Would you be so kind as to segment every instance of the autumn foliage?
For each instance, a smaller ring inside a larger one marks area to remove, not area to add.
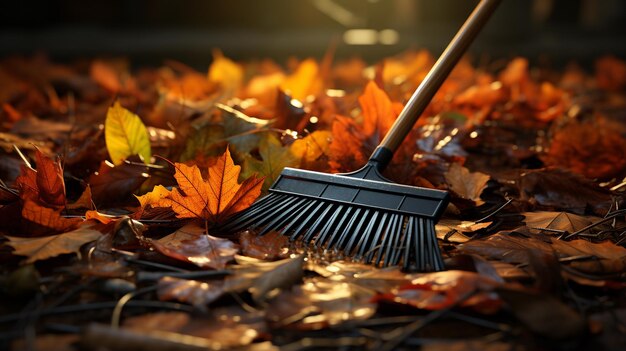
[[[330,173],[354,171],[364,165],[435,61],[429,51],[408,51],[372,64],[357,58],[336,62],[330,53],[323,59],[290,59],[285,66],[269,60],[236,62],[217,49],[206,71],[199,71],[180,62],[168,61],[161,67],[132,70],[126,59],[97,59],[59,65],[42,56],[0,59],[0,293],[7,303],[0,307],[0,325],[19,328],[1,335],[0,341],[23,338],[25,330],[39,333],[37,340],[71,348],[79,338],[84,347],[110,347],[113,340],[164,345],[163,334],[183,350],[191,339],[206,348],[277,349],[277,343],[289,349],[339,347],[347,349],[439,348],[430,341],[454,337],[454,349],[537,349],[561,341],[607,342],[618,327],[606,315],[623,310],[624,270],[626,266],[625,232],[626,130],[624,123],[626,62],[613,56],[598,58],[592,73],[574,64],[555,69],[535,67],[523,56],[478,66],[464,58],[452,72],[394,156],[384,175],[392,181],[449,191],[452,201],[435,230],[447,270],[442,272],[404,272],[395,267],[381,268],[364,265],[336,250],[306,248],[275,231],[263,236],[247,229],[240,233],[220,232],[220,225],[264,196],[285,166]],[[47,334],[62,329],[67,335]],[[87,311],[69,316],[66,311]]]

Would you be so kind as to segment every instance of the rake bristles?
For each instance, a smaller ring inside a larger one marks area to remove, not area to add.
[[[225,231],[234,232],[248,229],[257,231],[260,236],[273,230],[289,237],[291,241],[300,240],[307,245],[322,250],[351,257],[355,260],[378,266],[389,266],[402,265],[403,269],[414,271],[437,271],[445,269],[437,242],[433,219],[396,211],[344,203],[323,199],[279,193],[271,193],[243,212],[237,215],[219,229]]]

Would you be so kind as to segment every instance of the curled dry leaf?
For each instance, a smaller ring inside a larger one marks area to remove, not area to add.
[[[15,249],[13,253],[17,255],[27,256],[26,263],[30,263],[64,254],[78,252],[81,246],[97,239],[103,234],[92,226],[86,225],[69,232],[50,236],[33,238],[26,238],[6,236],[9,240],[8,245]]]
[[[464,199],[468,199],[473,201],[478,205],[485,203],[479,198],[486,186],[491,176],[478,172],[471,172],[466,168],[456,163],[452,163],[449,169],[445,174],[445,178],[451,190]]]
[[[267,234],[261,236],[249,231],[244,231],[239,237],[239,242],[243,255],[264,260],[272,260],[280,258],[285,258],[289,253],[288,242],[289,244],[289,237],[280,234],[279,232],[273,231]]]
[[[238,260],[241,264],[230,267],[234,270],[234,274],[226,278],[225,285],[225,290],[235,292],[249,291],[255,301],[259,302],[269,298],[268,294],[274,289],[285,288],[294,284],[302,278],[303,270],[304,256],[300,255],[295,257],[273,262],[265,262],[258,260]]]
[[[502,283],[474,272],[451,270],[426,274],[413,280],[407,285],[394,289],[391,293],[378,295],[375,301],[387,301],[414,306],[420,309],[433,310],[438,310],[457,306],[471,308],[479,312],[488,314],[497,312],[501,306],[501,299],[492,291]]]
[[[322,264],[314,262],[314,260],[307,260],[307,270],[313,271],[330,280],[347,282],[382,293],[387,292],[393,287],[409,283],[413,276],[402,272],[398,266],[393,267],[379,268],[364,264],[355,262],[337,261],[327,264]]]
[[[194,223],[185,226],[173,233],[158,240],[152,240],[151,243],[155,250],[169,257],[194,264],[199,267],[206,268],[221,269],[225,267],[228,262],[232,260],[234,255],[239,251],[238,246],[229,240],[215,237],[206,234],[205,229]]]
[[[207,305],[219,298],[224,294],[224,285],[223,281],[217,281],[203,282],[194,280],[190,280],[165,276],[158,281],[157,292],[158,298],[163,301],[174,300],[185,303],[189,303],[202,310],[206,310]]]
[[[20,193],[20,197],[24,200],[31,200],[36,201],[48,207],[56,208],[60,208],[64,207],[66,203],[65,186],[63,175],[63,170],[59,160],[52,160],[45,156],[40,150],[36,150],[37,171],[27,166],[22,166],[20,175],[16,180],[16,186]]]
[[[304,330],[315,330],[329,327],[353,320],[362,320],[370,318],[375,312],[376,306],[371,300],[375,291],[347,282],[334,281],[321,278],[306,279],[303,285],[296,286],[288,291],[284,291],[275,298],[270,301],[270,305],[267,311],[267,318],[271,325],[278,327],[289,327]]]

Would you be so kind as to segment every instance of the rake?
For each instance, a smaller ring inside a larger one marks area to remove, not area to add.
[[[381,173],[445,79],[498,5],[499,0],[482,0],[471,14],[414,93],[380,144],[375,150],[364,167],[352,173],[330,174],[289,168],[285,168],[269,190],[269,194],[229,220],[219,230],[231,232],[247,229],[258,231],[259,236],[275,230],[293,240],[301,240],[308,245],[378,266],[402,265],[404,270],[429,271],[443,270],[444,266],[437,242],[435,225],[448,204],[448,193],[444,191],[396,184],[383,177]]]

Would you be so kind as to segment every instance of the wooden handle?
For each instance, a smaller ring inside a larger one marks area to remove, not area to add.
[[[379,155],[392,155],[406,137],[437,91],[489,18],[501,0],[481,0],[460,29],[411,97],[385,137],[370,158],[370,160],[380,162],[384,160],[374,160]],[[381,166],[385,166],[384,162]]]

